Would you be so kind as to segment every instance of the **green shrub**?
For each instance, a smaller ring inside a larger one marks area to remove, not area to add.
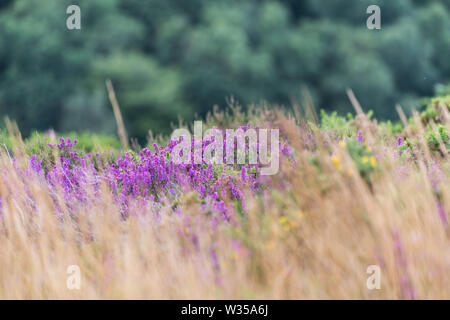
[[[442,105],[447,108],[447,109],[450,113],[450,95],[446,95],[448,96],[433,98],[426,108],[421,114],[421,117],[423,121],[427,124],[433,121],[437,123],[442,123],[442,119],[443,115],[442,114],[441,107]]]
[[[321,129],[327,131],[331,131],[338,136],[347,136],[349,137],[354,135],[355,129],[350,125],[350,121],[353,121],[353,116],[349,113],[347,116],[347,120],[344,116],[339,116],[335,110],[329,114],[324,110],[322,108],[321,113]]]
[[[449,134],[447,129],[444,125],[438,124],[436,128],[436,130],[434,130],[429,126],[428,125],[426,136],[426,140],[430,148],[434,150],[440,150],[440,142],[442,142],[447,149],[450,149],[450,143]]]

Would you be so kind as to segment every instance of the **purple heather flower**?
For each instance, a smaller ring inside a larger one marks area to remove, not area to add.
[[[364,139],[362,131],[358,131],[358,135],[357,138],[358,144],[364,144]]]

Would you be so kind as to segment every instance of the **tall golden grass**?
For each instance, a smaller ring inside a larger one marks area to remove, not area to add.
[[[431,167],[439,166],[441,201],[446,217],[450,219],[450,173],[448,154],[435,156],[425,146],[406,162],[399,158],[395,138],[384,135],[376,123],[361,116],[365,135],[371,136],[371,147],[379,156],[377,165],[381,169],[372,176],[370,185],[361,177],[350,156],[335,137],[312,125],[312,135],[319,142],[314,154],[319,164],[311,162],[312,152],[304,140],[306,127],[303,119],[294,119],[276,110],[263,112],[256,121],[262,126],[269,124],[282,130],[293,148],[298,162],[296,166],[283,159],[279,174],[265,178],[266,188],[262,195],[245,194],[245,217],[211,227],[211,217],[193,194],[187,193],[179,200],[178,207],[182,215],[173,214],[171,203],[132,203],[129,218],[124,221],[107,185],[103,185],[100,193],[88,199],[88,204],[72,209],[70,215],[64,203],[62,192],[53,193],[36,175],[25,178],[19,173],[29,160],[27,155],[17,152],[15,164],[4,150],[0,160],[0,193],[3,208],[0,223],[0,299],[359,299],[450,299],[450,229],[439,216],[435,194],[429,178]],[[369,265],[379,265],[381,270],[381,290],[369,290],[366,285]],[[81,272],[81,290],[69,290],[66,284],[69,275],[66,271],[69,265],[79,265]],[[54,198],[62,209],[63,215],[56,214]],[[339,167],[333,162],[330,152],[339,157]],[[154,218],[155,214],[160,214],[160,221]]]

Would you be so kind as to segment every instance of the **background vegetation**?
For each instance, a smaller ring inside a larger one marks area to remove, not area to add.
[[[292,97],[302,100],[300,86],[307,85],[316,106],[327,110],[352,111],[344,89],[351,86],[365,108],[374,110],[377,118],[395,118],[395,102],[401,103],[405,110],[420,106],[420,97],[433,95],[435,90],[445,91],[450,79],[450,1],[399,0],[393,1],[365,0],[281,0],[277,1],[187,0],[0,0],[0,116],[8,115],[17,121],[23,133],[52,128],[60,132],[87,130],[109,134],[115,131],[113,117],[105,91],[105,78],[112,78],[130,136],[144,138],[148,131],[167,133],[171,131],[170,123],[182,118],[188,121],[196,114],[203,115],[215,104],[225,105],[225,97],[233,95],[244,105],[264,99],[273,104],[288,104]],[[366,7],[371,4],[379,4],[382,10],[382,31],[371,31],[366,28]],[[82,12],[82,31],[66,30],[66,9],[69,4],[79,4]]]

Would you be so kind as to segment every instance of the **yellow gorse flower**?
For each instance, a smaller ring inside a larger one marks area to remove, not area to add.
[[[284,217],[280,217],[279,220],[280,224],[283,224],[281,225],[288,223],[288,219],[287,218],[283,216]]]
[[[290,231],[291,229],[295,229],[299,227],[299,223],[296,221],[291,221],[286,217],[282,216],[284,217],[280,217],[279,221],[281,225],[285,231]]]
[[[366,156],[364,156],[361,158],[362,162],[363,164],[364,162],[364,164],[369,162],[369,158]]]
[[[334,164],[337,170],[341,170],[342,169],[342,165],[339,159],[335,154],[333,157],[332,155],[332,161]]]
[[[291,228],[290,223],[286,217],[281,217],[280,219],[280,223],[284,230],[286,231],[290,231]]]
[[[370,163],[372,167],[377,167],[377,160],[373,155],[370,159]]]
[[[346,146],[346,142],[344,140],[340,140],[339,142],[339,146],[342,148],[345,148]]]

